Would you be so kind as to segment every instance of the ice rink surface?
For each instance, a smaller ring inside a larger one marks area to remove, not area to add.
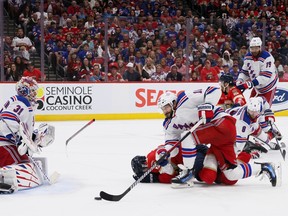
[[[0,195],[1,215],[6,216],[37,216],[46,216],[75,215],[88,216],[97,215],[102,216],[111,215],[144,216],[153,215],[157,216],[184,215],[237,215],[259,215],[263,216],[280,215],[287,215],[288,205],[288,189],[287,162],[283,161],[279,151],[271,151],[261,157],[261,161],[267,161],[282,162],[282,187],[272,187],[270,183],[266,178],[261,181],[257,178],[253,177],[239,181],[235,186],[229,186],[197,184],[192,188],[186,189],[172,189],[168,184],[146,184],[140,183],[134,188],[119,202],[99,201],[94,200],[101,190],[116,195],[123,193],[134,181],[130,164],[131,159],[137,155],[145,155],[157,146],[163,143],[164,135],[162,128],[162,120],[96,121],[89,126],[69,142],[67,150],[64,142],[75,132],[89,121],[57,122],[48,122],[56,127],[56,140],[52,145],[44,149],[41,155],[47,157],[49,174],[56,170],[61,176],[55,185],[46,185],[30,190],[22,191],[9,195]],[[277,117],[277,125],[284,136],[283,141],[287,143],[287,129],[288,117]]]

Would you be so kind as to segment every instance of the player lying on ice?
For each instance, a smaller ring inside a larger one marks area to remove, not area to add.
[[[53,143],[54,139],[54,127],[45,123],[40,124],[38,128],[34,129],[34,111],[37,107],[36,98],[38,86],[37,82],[32,77],[22,77],[20,81],[16,84],[16,89],[17,95],[10,97],[0,110],[0,193],[12,193],[19,190],[34,188],[43,184],[45,179],[44,176],[47,175],[47,170],[45,166],[46,161],[45,158],[33,159],[31,156],[35,153],[39,153],[40,149]]]
[[[277,175],[274,164],[270,163],[248,163],[251,157],[250,155],[242,158],[237,157],[234,149],[234,145],[236,141],[236,119],[224,111],[221,107],[216,106],[221,94],[220,88],[210,87],[205,89],[201,89],[191,92],[183,92],[177,96],[170,92],[166,92],[159,98],[158,105],[162,110],[166,118],[163,124],[165,132],[165,144],[161,151],[157,152],[160,156],[168,150],[181,139],[181,134],[199,121],[203,121],[203,124],[193,131],[190,136],[183,140],[181,144],[181,150],[183,165],[180,166],[181,170],[178,176],[174,177],[171,181],[174,187],[187,187],[192,186],[195,174],[193,168],[196,156],[197,150],[196,146],[202,144],[211,144],[208,150],[203,163],[203,167],[199,172],[199,178],[208,184],[211,184],[219,179],[223,183],[235,184],[240,179],[258,175],[263,173],[267,174],[273,187],[277,185]],[[175,157],[178,153],[179,149],[175,148],[167,159]]]

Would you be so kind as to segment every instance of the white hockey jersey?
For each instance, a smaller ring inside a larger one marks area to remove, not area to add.
[[[225,113],[221,107],[216,106],[220,98],[221,94],[221,90],[217,87],[213,87],[209,87],[192,91],[187,91],[183,92],[178,96],[177,101],[177,107],[174,114],[173,118],[166,118],[163,123],[165,134],[165,145],[175,145],[181,138],[181,134],[185,131],[190,129],[199,119],[197,106],[205,103],[209,103],[214,105],[214,116],[212,120],[214,120],[230,114]]]
[[[270,53],[266,51],[262,51],[258,59],[255,59],[249,51],[244,58],[244,62],[242,68],[242,69],[239,74],[237,80],[241,81],[245,81],[248,80],[252,81],[255,86],[255,90],[259,93],[263,94],[275,88],[277,84],[278,80],[278,76],[276,73],[276,68],[274,62],[275,62],[274,58]]]
[[[25,127],[28,131],[28,133],[32,135],[34,127],[34,112],[33,108],[28,100],[24,97],[16,95],[16,96],[11,97],[4,105],[2,109],[1,107],[0,114],[1,118],[0,119],[0,146],[15,144],[16,144],[16,141],[14,135],[17,135],[19,130],[19,126],[20,122],[21,122],[25,123]],[[6,121],[7,125],[5,123]],[[11,131],[12,129],[13,133]],[[9,127],[6,126],[8,125]]]
[[[261,129],[265,132],[267,132],[270,128],[270,127],[265,120],[265,115],[264,117],[263,113],[256,119],[252,120],[249,116],[248,112],[247,111],[247,105],[244,105],[246,106],[231,108],[233,109],[227,109],[226,112],[233,116],[236,120],[236,129],[237,133],[235,147],[235,151],[238,155],[243,149],[250,135],[252,134],[261,127]],[[262,112],[263,112],[270,107],[268,103],[265,100],[263,103],[263,108]]]

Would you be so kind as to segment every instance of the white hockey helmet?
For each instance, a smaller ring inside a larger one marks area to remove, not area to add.
[[[260,97],[252,97],[251,99],[250,97],[247,107],[248,111],[260,113],[259,114],[262,112],[263,108],[263,99]]]
[[[22,77],[16,84],[16,90],[17,94],[26,98],[31,102],[35,103],[36,102],[36,98],[38,87],[38,85],[36,81],[31,77]]]
[[[260,37],[253,37],[250,42],[249,47],[261,47],[262,45],[262,39],[261,41]]]
[[[171,92],[168,91],[164,93],[159,97],[157,105],[159,106],[157,107],[161,109],[168,104],[172,107],[173,107],[173,101],[176,101],[177,99],[177,95]]]

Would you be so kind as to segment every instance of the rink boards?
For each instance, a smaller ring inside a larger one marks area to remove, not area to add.
[[[36,113],[36,120],[41,121],[86,120],[94,118],[99,120],[136,119],[152,119],[163,118],[157,107],[157,100],[162,93],[166,91],[171,91],[178,93],[184,90],[191,90],[191,91],[210,86],[219,86],[218,83],[149,83],[144,82],[140,83],[54,83],[46,82],[38,84],[40,87],[37,96],[38,107]],[[272,108],[274,111],[285,110],[280,112],[275,113],[279,116],[288,116],[287,106],[288,98],[288,91],[287,82],[279,82]],[[6,102],[7,98],[15,94],[15,83],[0,83],[0,104],[2,105]],[[247,90],[244,94],[247,99],[249,96],[250,92]]]

